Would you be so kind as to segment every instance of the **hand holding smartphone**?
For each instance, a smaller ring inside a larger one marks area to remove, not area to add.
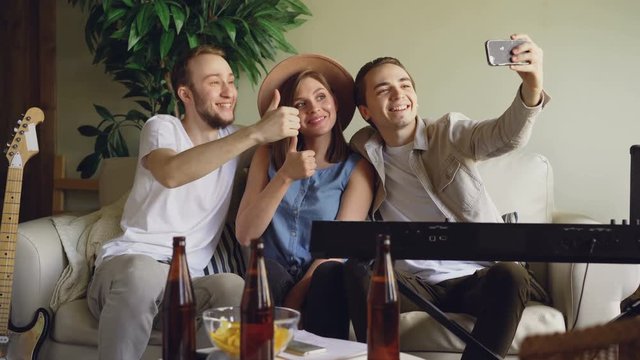
[[[485,42],[485,46],[487,59],[488,64],[492,66],[498,66],[517,65],[528,64],[525,62],[521,62],[515,63],[511,61],[512,54],[512,50],[519,45],[526,42],[525,40],[489,40]]]

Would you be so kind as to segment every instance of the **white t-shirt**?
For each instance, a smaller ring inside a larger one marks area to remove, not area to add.
[[[445,220],[444,215],[433,201],[420,182],[418,178],[411,169],[409,162],[409,157],[414,145],[413,142],[399,147],[384,146],[383,152],[385,169],[385,186],[387,195],[385,201],[381,204],[380,213],[384,221],[423,221],[440,222]],[[410,273],[430,284],[435,284],[442,281],[472,274],[490,263],[469,261],[412,260],[397,260],[395,264],[396,269],[402,271]]]
[[[157,115],[146,121],[141,133],[139,157],[133,187],[125,205],[121,224],[124,234],[103,245],[96,261],[96,266],[109,257],[124,254],[143,254],[162,261],[169,260],[172,254],[173,236],[186,236],[187,261],[192,276],[203,276],[203,270],[209,262],[220,237],[229,206],[237,162],[235,158],[203,177],[181,186],[171,189],[165,187],[157,181],[149,171],[143,167],[140,160],[155,149],[166,148],[181,152],[194,147],[180,120],[170,115]],[[219,138],[230,135],[238,129],[234,126],[219,130]]]

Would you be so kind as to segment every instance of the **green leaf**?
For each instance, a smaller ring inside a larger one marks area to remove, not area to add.
[[[119,20],[127,14],[127,10],[122,8],[117,8],[108,12],[106,21],[104,26],[105,28],[117,21]]]
[[[173,44],[175,36],[175,32],[164,32],[161,37],[160,42],[160,58],[163,59],[166,57],[170,50]]]
[[[260,55],[261,55],[261,51],[257,44],[254,40],[250,33],[246,34],[243,38],[243,43],[247,43],[248,47],[244,47],[251,50],[254,54],[255,59],[259,59]]]
[[[126,63],[124,67],[126,69],[137,70],[141,70],[143,71],[147,68],[143,65],[138,63],[133,63],[129,62],[131,63]]]
[[[165,0],[155,0],[154,5],[155,12],[159,19],[165,31],[169,31],[170,14],[168,5],[163,1]]]
[[[125,157],[129,156],[129,152],[128,147],[120,130],[119,129],[114,132],[110,142],[111,146],[111,150],[110,152],[114,155],[118,157]]]
[[[176,29],[176,33],[179,34],[184,24],[186,19],[186,15],[184,11],[180,6],[172,5],[171,4],[170,8],[172,16],[173,16],[174,22]]]
[[[141,6],[136,18],[135,22],[138,32],[141,37],[145,35],[151,29],[153,16],[152,10],[150,4],[146,3]]]
[[[114,121],[114,117],[110,111],[104,107],[96,104],[94,104],[94,107],[97,113],[99,114],[101,118],[105,120]]]
[[[311,16],[312,14],[308,8],[302,1],[294,0],[284,0],[283,3],[289,5],[290,7],[293,11],[302,15]]]
[[[100,154],[95,152],[91,154],[84,157],[78,165],[75,171],[81,172],[81,178],[85,179],[90,177],[95,174],[96,171],[101,160]]]
[[[187,34],[187,39],[189,46],[190,49],[194,48],[199,45],[199,41],[197,35],[195,34]]]
[[[138,100],[134,102],[138,103],[143,109],[144,109],[152,113],[153,109],[151,105],[148,101],[140,100]]]
[[[94,51],[98,44],[99,39],[98,35],[98,31],[96,28],[96,26],[101,20],[104,15],[102,8],[96,5],[91,11],[85,27],[85,41],[91,53]]]
[[[122,0],[123,3],[129,7],[133,7],[134,5],[133,0]]]
[[[128,36],[126,27],[124,27],[122,28],[117,30],[113,32],[110,36],[111,39],[118,40],[126,40]]]
[[[123,94],[123,98],[140,97],[148,97],[146,92],[138,89],[133,89],[129,91],[124,95]]]
[[[103,0],[102,3],[103,10],[106,12],[111,6],[111,0]]]
[[[138,110],[132,109],[126,115],[126,119],[129,120],[138,120],[145,121],[148,117],[148,116]]]
[[[96,139],[94,146],[94,152],[101,154],[102,157],[107,158],[111,157],[110,155],[108,141],[109,133],[114,125],[111,125],[104,130]]]
[[[235,42],[236,34],[236,28],[234,24],[229,20],[228,19],[220,18],[219,20],[218,18],[218,23],[222,25],[232,42]]]
[[[79,127],[78,126],[78,130],[81,135],[89,137],[93,137],[98,136],[101,132],[97,127],[89,125],[83,125]]]
[[[137,26],[135,22],[134,21],[131,25],[130,34],[129,32],[128,46],[127,50],[131,50],[139,41],[141,37],[138,33]]]

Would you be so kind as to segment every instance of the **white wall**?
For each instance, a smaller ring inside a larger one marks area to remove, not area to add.
[[[416,80],[420,103],[420,116],[437,117],[449,111],[462,112],[473,118],[484,119],[499,115],[512,100],[520,79],[508,69],[487,67],[484,52],[484,40],[504,37],[515,32],[527,33],[545,50],[545,87],[553,99],[540,118],[527,149],[547,155],[554,167],[556,186],[556,208],[564,210],[585,213],[603,222],[628,217],[629,177],[629,146],[640,142],[640,122],[632,106],[640,97],[640,2],[632,0],[580,0],[546,1],[496,0],[472,1],[400,0],[319,0],[306,2],[314,15],[303,26],[288,33],[287,37],[299,52],[317,52],[336,58],[354,75],[362,64],[378,56],[395,56],[403,62]],[[118,85],[111,83],[99,67],[92,67],[83,39],[83,22],[77,9],[71,9],[61,0],[59,10],[58,85],[60,124],[58,150],[70,159],[69,167],[74,168],[80,158],[91,150],[92,143],[76,133],[75,128],[96,118],[90,103],[95,102],[125,111],[128,105],[118,97],[124,92]],[[238,123],[249,124],[257,120],[256,91],[243,77],[239,84]],[[365,123],[357,114],[346,132],[349,137]],[[76,176],[70,168],[69,176]]]

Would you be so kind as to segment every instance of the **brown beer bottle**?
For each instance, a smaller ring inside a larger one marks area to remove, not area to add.
[[[195,322],[195,302],[192,284],[185,252],[185,236],[178,236],[173,238],[173,253],[163,299],[163,360],[195,360],[196,329]]]
[[[261,239],[251,240],[251,256],[245,279],[245,285],[241,302],[241,323],[240,360],[274,360],[274,308],[268,283],[264,255],[264,245]]]
[[[367,332],[368,360],[399,360],[399,310],[398,291],[390,251],[390,235],[378,235],[377,240],[378,245],[376,258],[368,292],[368,302],[367,311],[368,325]]]

